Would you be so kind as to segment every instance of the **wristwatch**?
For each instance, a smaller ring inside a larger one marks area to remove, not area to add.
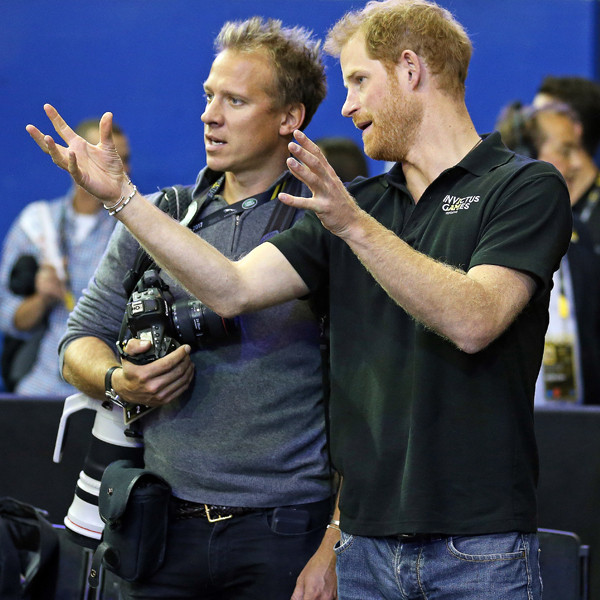
[[[119,365],[115,365],[111,367],[106,371],[104,382],[105,384],[105,396],[112,402],[122,407],[124,406],[124,402],[120,397],[115,391],[112,386],[112,376],[115,370],[123,367]]]

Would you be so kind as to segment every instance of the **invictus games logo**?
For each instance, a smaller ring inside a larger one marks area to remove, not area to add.
[[[455,214],[462,210],[468,210],[472,203],[476,203],[480,201],[480,196],[473,196],[461,197],[446,195],[442,204],[442,210],[447,214]]]

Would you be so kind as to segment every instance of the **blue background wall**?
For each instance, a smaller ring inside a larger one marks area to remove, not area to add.
[[[280,0],[228,0],[221,2],[198,0],[6,0],[0,1],[0,111],[2,139],[0,146],[0,240],[25,203],[62,194],[70,182],[40,151],[23,129],[29,121],[49,129],[41,106],[51,101],[72,124],[110,109],[131,138],[134,180],[144,193],[169,184],[192,182],[204,159],[200,116],[203,108],[202,83],[208,73],[213,54],[212,41],[224,21],[258,14],[281,18],[287,23],[304,25],[320,36],[348,9],[363,6],[362,0],[306,0],[294,3]],[[501,107],[513,99],[530,100],[540,79],[547,73],[595,75],[597,0],[443,0],[439,3],[453,11],[471,34],[475,49],[467,84],[467,102],[478,130],[491,130]],[[361,140],[351,123],[339,115],[344,93],[337,61],[327,58],[330,93],[307,131],[311,136],[348,135]],[[372,173],[380,172],[382,165],[372,162]]]

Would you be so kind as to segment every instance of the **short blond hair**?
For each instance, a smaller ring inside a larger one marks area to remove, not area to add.
[[[466,79],[472,51],[472,44],[465,30],[449,11],[432,2],[425,0],[390,0],[376,1],[372,0],[361,10],[348,12],[329,31],[324,48],[327,53],[339,57],[342,49],[356,33],[364,33],[367,53],[370,58],[381,62],[388,68],[397,64],[403,50],[410,49],[423,59],[431,73],[437,77],[442,88],[451,93],[457,93],[464,97]]]
[[[305,119],[300,129],[304,129],[309,123],[327,92],[325,70],[322,57],[320,40],[313,39],[310,31],[301,27],[283,27],[281,20],[253,17],[243,21],[232,21],[225,23],[215,41],[216,52],[230,50],[249,53],[262,51],[271,61],[275,74],[275,90],[277,107],[295,103],[302,103],[305,108]]]

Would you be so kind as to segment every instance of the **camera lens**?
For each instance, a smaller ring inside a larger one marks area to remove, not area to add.
[[[115,460],[128,459],[141,466],[143,462],[143,443],[140,437],[127,436],[123,419],[123,411],[110,403],[98,401],[79,393],[70,396],[66,399],[61,417],[53,460],[60,463],[67,427],[68,419],[73,413],[83,409],[93,409],[96,413],[89,448],[77,482],[74,497],[65,517],[66,532],[82,546],[95,549],[101,537],[104,526],[98,511],[98,500],[102,476],[106,467]]]
[[[195,346],[199,344],[222,340],[235,334],[237,328],[234,319],[224,319],[211,310],[198,300],[181,300],[174,303],[172,307],[172,321],[178,337],[181,342]]]

